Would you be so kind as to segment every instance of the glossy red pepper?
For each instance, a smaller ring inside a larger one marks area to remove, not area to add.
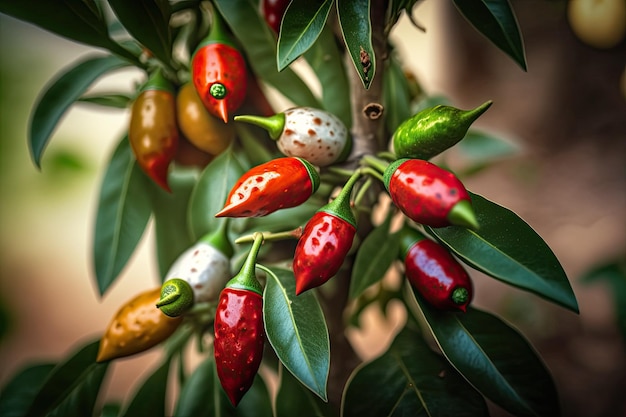
[[[243,175],[231,190],[227,198],[225,207],[214,216],[219,217],[258,217],[267,215],[280,209],[298,206],[304,202],[317,190],[320,181],[319,175],[313,166],[301,158],[284,157],[278,158],[252,168]]]
[[[470,197],[462,182],[453,174],[425,160],[413,159],[400,159],[387,166],[384,175],[384,183],[395,205],[408,217],[416,222],[434,227],[442,227],[454,224],[474,229],[478,228]]]
[[[410,283],[430,305],[440,310],[460,310],[465,312],[473,296],[472,283],[468,274],[461,264],[454,258],[448,250],[439,244],[427,238],[423,234],[412,228],[406,226],[400,231],[401,245],[401,254],[405,267],[405,274]]]
[[[322,285],[335,275],[339,270],[352,245],[356,230],[356,220],[350,208],[350,195],[354,184],[359,177],[355,174],[344,186],[340,194],[330,203],[319,209],[307,223],[297,244],[293,260],[293,267],[296,283],[296,296],[308,290]]]
[[[261,13],[269,27],[276,33],[278,34],[280,30],[282,19],[289,4],[291,0],[262,0],[260,3],[260,7]]]
[[[207,38],[198,47],[192,57],[191,66],[192,80],[198,94],[207,110],[215,116],[220,118],[227,124],[230,114],[239,108],[245,99],[247,87],[247,75],[246,64],[242,54],[233,44],[226,34],[221,17],[216,10],[213,16],[213,24]]]
[[[236,406],[251,386],[257,373],[262,359],[265,336],[262,311],[263,305],[262,288],[255,276],[256,259],[262,240],[262,235],[258,234],[241,271],[227,283],[226,287],[221,291],[217,308],[214,325],[215,334],[214,347],[214,355],[218,377],[222,386],[233,405]]]
[[[145,173],[159,185],[169,192],[170,188],[167,181],[169,166],[176,156],[179,142],[179,133],[176,121],[176,110],[174,93],[171,83],[164,78],[160,70],[156,70],[141,89],[139,94],[132,105],[128,135],[131,147],[139,165]]]

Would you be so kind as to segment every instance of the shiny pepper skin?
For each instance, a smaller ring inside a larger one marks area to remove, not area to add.
[[[320,180],[319,175],[313,166],[301,158],[287,157],[278,158],[252,168],[241,177],[230,192],[226,200],[226,206],[214,216],[219,217],[258,217],[267,215],[280,209],[298,206],[303,203],[317,190]]]
[[[393,202],[404,214],[415,222],[434,227],[443,227],[453,224],[477,229],[478,225],[471,204],[470,196],[461,181],[453,174],[427,161],[418,159],[401,159],[390,164],[386,169],[384,175],[384,182]]]
[[[260,3],[261,13],[269,27],[276,33],[278,34],[280,30],[282,19],[287,8],[291,0],[262,0]]]
[[[207,111],[202,101],[198,95],[192,83],[186,83],[179,91],[176,97],[177,118],[179,127],[185,138],[192,144],[199,149],[213,156],[221,154],[232,142],[235,136],[235,129],[233,124],[224,123],[222,120],[214,116]]]
[[[412,158],[428,160],[453,146],[464,138],[472,123],[490,107],[492,102],[488,101],[474,109],[468,110],[462,110],[451,106],[439,105],[422,110],[401,124],[395,131],[392,139],[394,152],[398,158]]]
[[[109,324],[107,329],[101,340],[96,361],[101,362],[131,355],[142,352],[165,340],[178,328],[182,321],[182,317],[172,318],[162,313],[155,305],[159,299],[161,287],[157,287],[148,291],[142,292],[122,306],[117,312]]]
[[[454,258],[446,248],[424,236],[415,230],[406,228],[401,231],[401,252],[405,267],[405,274],[410,283],[430,305],[440,310],[459,310],[465,312],[473,296],[472,283],[468,274],[461,264]]]
[[[175,98],[173,91],[166,80],[162,78],[156,82],[151,77],[132,105],[128,135],[130,144],[138,164],[145,173],[160,186],[167,191],[171,191],[167,181],[169,166],[176,156],[179,139],[179,133],[176,118]]]
[[[262,311],[262,296],[258,293],[252,291],[233,288],[225,288],[220,295],[215,321],[215,331],[214,352],[218,375],[220,381],[232,404],[236,406],[252,384],[261,362],[265,338]]]

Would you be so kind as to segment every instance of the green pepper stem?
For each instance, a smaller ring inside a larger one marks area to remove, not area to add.
[[[393,161],[397,159],[397,157],[393,152],[387,151],[380,151],[376,156],[381,159],[386,160]]]
[[[361,188],[360,187],[354,200],[354,206],[358,208],[359,207],[361,202],[365,196],[372,183],[372,179],[368,178]]]
[[[362,162],[363,162],[368,166],[372,168],[381,173],[384,173],[386,168],[389,164],[388,162],[373,156],[369,155],[366,155],[362,157]]]
[[[282,134],[285,124],[285,113],[277,113],[277,114],[267,117],[251,115],[238,115],[234,117],[234,121],[249,123],[265,129],[268,133],[271,139],[278,140]]]
[[[300,239],[302,232],[302,227],[298,227],[298,228],[287,231],[277,232],[257,232],[250,235],[241,236],[234,241],[235,244],[250,243],[255,241],[255,236],[259,233],[261,233],[264,241],[274,241],[290,239]]]
[[[353,187],[360,178],[363,173],[362,169],[357,169],[344,185],[337,197],[332,201],[317,211],[322,211],[330,213],[340,218],[349,223],[356,228],[356,221],[350,205],[350,199]]]
[[[258,281],[255,274],[256,262],[257,256],[264,239],[263,234],[259,232],[254,234],[254,242],[242,267],[238,274],[229,281],[226,285],[227,288],[235,288],[255,292],[262,295],[262,286]]]
[[[230,218],[224,218],[219,224],[218,228],[214,231],[206,234],[198,240],[212,246],[224,254],[227,258],[231,258],[233,256],[234,250],[232,245],[228,236],[228,227],[230,223]]]

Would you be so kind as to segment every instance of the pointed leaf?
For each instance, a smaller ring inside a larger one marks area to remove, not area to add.
[[[82,96],[75,101],[82,103],[93,104],[110,108],[124,109],[128,107],[131,101],[131,97],[125,94],[100,94],[96,95]]]
[[[388,66],[386,70],[383,74],[383,99],[385,111],[385,119],[387,130],[392,133],[397,129],[397,127],[412,116],[411,109],[411,100],[409,92],[409,86],[405,75],[400,65],[393,56],[388,61]]]
[[[40,364],[29,366],[22,370],[12,377],[2,389],[0,393],[0,415],[7,417],[14,417],[23,416],[27,411],[44,382],[54,368],[55,364]]]
[[[150,185],[147,178],[136,163],[128,142],[125,136],[117,147],[110,161],[101,186],[95,225],[93,248],[94,267],[99,290],[102,296],[121,272],[134,251],[142,236],[151,214],[151,208],[148,190]]]
[[[578,313],[578,304],[567,277],[558,260],[548,245],[531,227],[513,212],[478,195],[472,194],[472,202],[480,228],[476,231],[456,226],[437,228],[426,227],[432,235],[456,254],[462,261],[476,269],[501,281],[536,294],[575,312]]]
[[[161,366],[158,367],[149,377],[144,380],[126,409],[123,416],[127,417],[142,416],[149,416],[154,417],[165,416],[165,402],[169,372],[172,357],[168,356]]]
[[[614,308],[617,325],[621,333],[623,339],[626,340],[626,260],[622,259],[617,261],[598,266],[584,274],[580,281],[584,284],[588,284],[600,281],[604,281],[609,285],[611,294],[614,302]]]
[[[36,165],[40,168],[40,162],[43,151],[58,123],[68,109],[87,89],[97,78],[107,72],[129,65],[129,63],[114,56],[91,56],[82,60],[78,64],[74,64],[46,86],[34,109],[30,123],[29,140],[31,155]]]
[[[169,63],[171,59],[172,39],[169,27],[170,12],[169,5],[167,0],[135,0],[131,1],[123,0],[108,0],[111,7],[124,27],[127,29],[130,34],[154,54],[158,58],[165,63]]]
[[[58,365],[52,370],[34,399],[26,415],[30,417],[41,416],[65,416],[92,415],[94,406],[103,380],[110,362],[99,363],[95,362],[99,346],[99,340],[90,343],[74,353],[65,362]]]
[[[320,103],[307,86],[298,75],[289,69],[278,72],[276,65],[276,41],[275,36],[258,11],[256,3],[250,0],[215,0],[214,3],[240,42],[256,76],[265,81],[298,106],[320,107]]]
[[[363,241],[358,250],[355,260],[351,278],[349,295],[351,299],[357,298],[369,287],[382,279],[393,261],[397,259],[399,248],[399,240],[395,234],[390,235],[389,231],[390,227],[391,216],[388,216],[382,224],[371,231]]]
[[[495,316],[470,307],[466,314],[437,311],[425,303],[417,293],[413,291],[430,329],[443,353],[452,365],[480,392],[495,403],[516,416],[560,416],[557,390],[549,372],[529,342],[514,329]]]
[[[464,416],[471,417],[489,415],[484,398],[470,385],[462,377],[445,359],[431,350],[418,332],[405,327],[395,338],[388,350],[378,358],[356,369],[348,380],[342,404],[343,417],[371,415],[380,416]]]
[[[464,17],[481,33],[485,36],[496,46],[508,55],[526,72],[526,66],[525,51],[520,31],[515,14],[508,0],[454,0],[454,4]]]
[[[328,17],[333,0],[310,0],[306,1],[300,0],[293,0],[286,10],[282,22],[278,44],[277,63],[278,71],[282,71],[311,47],[319,36],[325,25]]]
[[[474,129],[470,129],[462,140],[458,144],[458,148],[464,158],[471,160],[475,164],[490,162],[496,159],[511,156],[518,152],[519,148],[512,143],[495,136]]]
[[[278,268],[269,269],[259,266],[267,275],[267,281],[264,291],[264,302],[263,309],[265,328],[268,339],[281,362],[296,378],[326,402],[327,396],[327,383],[330,361],[330,349],[328,331],[322,310],[313,293],[307,292],[298,296],[295,295],[295,278],[292,271]]]
[[[198,239],[209,231],[216,230],[220,222],[225,220],[222,218],[215,218],[214,215],[224,207],[226,198],[232,187],[245,171],[240,162],[235,155],[231,147],[216,158],[204,169],[191,194],[188,217],[189,225],[194,241]]]
[[[368,89],[375,75],[376,67],[376,58],[373,49],[371,35],[370,0],[337,0],[337,10],[339,22],[346,46],[352,59],[355,69],[359,75],[364,87]]]
[[[276,399],[276,417],[290,417],[295,416],[320,417],[327,417],[332,415],[329,405],[309,390],[288,371],[281,366],[279,369],[279,375],[280,383]]]

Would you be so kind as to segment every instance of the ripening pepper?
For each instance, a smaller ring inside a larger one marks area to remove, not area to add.
[[[109,324],[105,333],[100,342],[99,349],[96,361],[101,362],[131,355],[142,352],[154,346],[167,339],[178,328],[182,321],[182,317],[172,318],[165,315],[155,306],[160,294],[160,288],[158,287],[139,294],[120,307]]]
[[[179,140],[179,133],[177,124],[174,91],[172,85],[162,74],[159,69],[153,73],[142,87],[132,106],[128,136],[131,147],[139,165],[145,173],[166,191],[171,191],[167,181],[169,165],[175,157]]]
[[[177,150],[174,160],[175,163],[184,166],[194,166],[202,169],[206,167],[215,157],[199,149],[185,138],[184,135],[180,135]]]
[[[220,119],[209,113],[204,106],[192,83],[186,83],[179,91],[176,97],[176,104],[178,125],[185,138],[192,144],[199,149],[211,155],[216,156],[222,153],[233,142],[235,135],[235,127],[231,124],[225,123]]]
[[[461,264],[452,256],[448,250],[439,244],[427,238],[420,232],[406,225],[400,232],[400,258],[405,264],[405,275],[410,283],[429,304],[440,310],[460,310],[465,312],[472,299],[473,294],[472,283],[468,274]]]
[[[214,116],[222,119],[224,123],[228,122],[230,114],[239,108],[245,99],[247,86],[247,73],[246,64],[242,54],[235,46],[225,31],[223,19],[215,10],[211,29],[206,38],[201,42],[192,56],[191,65],[191,74],[193,83],[198,94],[206,109]]]
[[[233,248],[227,235],[227,222],[223,221],[217,230],[204,236],[194,245],[182,253],[171,266],[167,273],[161,289],[161,297],[156,305],[165,314],[172,317],[176,317],[183,314],[194,305],[198,303],[217,301],[220,292],[231,278],[230,259],[233,254]]]
[[[262,0],[260,3],[261,14],[268,25],[274,32],[278,34],[280,30],[282,19],[289,4],[291,0]]]
[[[353,186],[359,177],[356,173],[344,186],[341,192],[335,199],[318,210],[307,223],[297,244],[293,260],[293,268],[296,284],[296,296],[308,290],[322,285],[335,275],[339,270],[352,245],[356,230],[356,220],[350,206],[350,197]]]
[[[214,346],[214,355],[218,377],[223,388],[233,405],[236,406],[251,386],[262,360],[265,336],[262,310],[263,306],[262,288],[255,275],[256,258],[263,239],[259,232],[255,237],[254,243],[240,272],[227,283],[226,287],[221,291],[215,317],[214,328],[215,333]]]
[[[313,166],[301,158],[289,157],[275,159],[252,168],[243,175],[231,190],[227,198],[225,207],[214,216],[219,217],[258,217],[267,215],[280,209],[298,206],[307,200],[318,188],[320,181],[319,175]]]
[[[386,167],[383,177],[386,188],[390,195],[393,202],[404,214],[415,222],[434,227],[442,227],[452,225],[464,226],[473,229],[478,229],[478,224],[471,203],[470,196],[461,181],[453,174],[428,161],[417,159],[400,159],[393,162]]]
[[[285,156],[300,157],[314,165],[322,167],[345,160],[348,156],[352,147],[352,141],[344,124],[334,115],[323,110],[307,107],[295,107],[268,117],[249,115],[241,115],[235,116],[234,120],[254,124],[267,130],[271,138],[277,141],[278,148]]]
[[[488,101],[472,110],[462,110],[451,106],[439,105],[422,110],[402,123],[395,131],[392,139],[394,152],[398,158],[412,158],[428,160],[453,146],[464,138],[472,123],[491,106],[492,101]]]

